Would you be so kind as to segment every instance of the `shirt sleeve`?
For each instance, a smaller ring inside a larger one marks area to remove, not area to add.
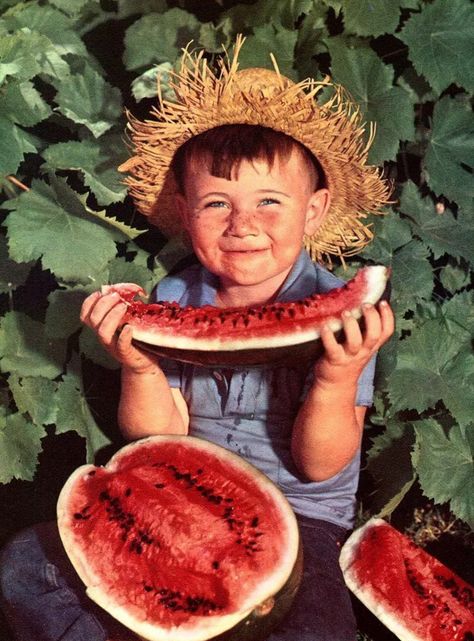
[[[361,374],[358,382],[356,399],[355,404],[358,406],[364,406],[369,407],[373,405],[374,385],[374,380],[376,360],[376,355],[374,355],[364,369]],[[305,399],[309,390],[313,383],[314,379],[314,375],[313,368],[310,368],[303,387],[301,398],[302,403]]]

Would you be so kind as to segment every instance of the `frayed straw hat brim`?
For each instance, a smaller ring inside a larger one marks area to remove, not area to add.
[[[325,220],[314,236],[304,238],[304,244],[314,260],[331,260],[331,256],[343,257],[357,253],[373,238],[368,216],[380,213],[389,196],[389,187],[378,169],[367,164],[368,151],[374,137],[374,128],[370,126],[368,140],[364,138],[364,128],[359,110],[349,98],[343,88],[326,79],[318,82],[309,78],[296,84],[280,74],[274,60],[275,70],[255,68],[238,70],[238,56],[243,40],[240,36],[236,41],[233,56],[223,58],[216,72],[211,70],[201,52],[194,55],[185,49],[179,71],[172,74],[171,85],[176,94],[176,101],[165,100],[158,92],[158,105],[152,109],[149,120],[140,121],[129,114],[128,126],[133,156],[118,169],[128,173],[126,180],[131,195],[138,209],[169,238],[182,233],[180,221],[173,208],[176,185],[169,169],[174,154],[181,145],[195,135],[224,124],[250,124],[266,126],[289,135],[307,147],[317,158],[323,168],[331,195],[331,206]],[[321,103],[317,100],[323,89],[328,99]]]

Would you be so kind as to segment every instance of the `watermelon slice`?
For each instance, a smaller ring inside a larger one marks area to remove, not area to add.
[[[137,345],[156,354],[191,363],[209,365],[258,365],[305,358],[313,358],[322,350],[318,340],[323,326],[328,325],[335,333],[343,329],[342,314],[347,311],[356,319],[362,318],[362,307],[365,303],[376,304],[381,298],[386,290],[390,269],[380,265],[361,268],[352,280],[340,287],[323,294],[315,294],[299,301],[269,304],[250,307],[220,308],[208,305],[197,308],[180,306],[176,303],[162,302],[151,304],[133,300],[137,291],[129,284],[119,284],[103,288],[103,292],[116,290],[128,304],[128,310],[123,321],[132,327],[133,337]]]
[[[382,519],[374,518],[353,533],[342,548],[340,560],[346,583],[350,589],[375,616],[402,641],[474,641],[474,591],[472,587],[443,564]]]

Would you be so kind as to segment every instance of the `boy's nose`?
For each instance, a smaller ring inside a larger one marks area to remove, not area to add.
[[[230,235],[239,236],[254,235],[258,232],[256,224],[256,220],[250,211],[233,209],[228,218],[228,223],[226,232]]]

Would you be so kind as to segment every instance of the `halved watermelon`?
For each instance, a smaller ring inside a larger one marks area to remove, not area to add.
[[[93,600],[131,630],[150,641],[201,641],[212,638],[255,641],[267,635],[286,613],[295,595],[301,576],[301,554],[296,519],[285,497],[269,479],[238,456],[212,443],[189,436],[155,436],[130,444],[118,452],[105,467],[81,466],[66,482],[58,500],[58,526],[66,552]]]
[[[352,592],[402,641],[474,641],[474,591],[472,587],[443,564],[382,519],[372,519],[355,531],[345,543],[341,552],[340,561],[346,583]]]

